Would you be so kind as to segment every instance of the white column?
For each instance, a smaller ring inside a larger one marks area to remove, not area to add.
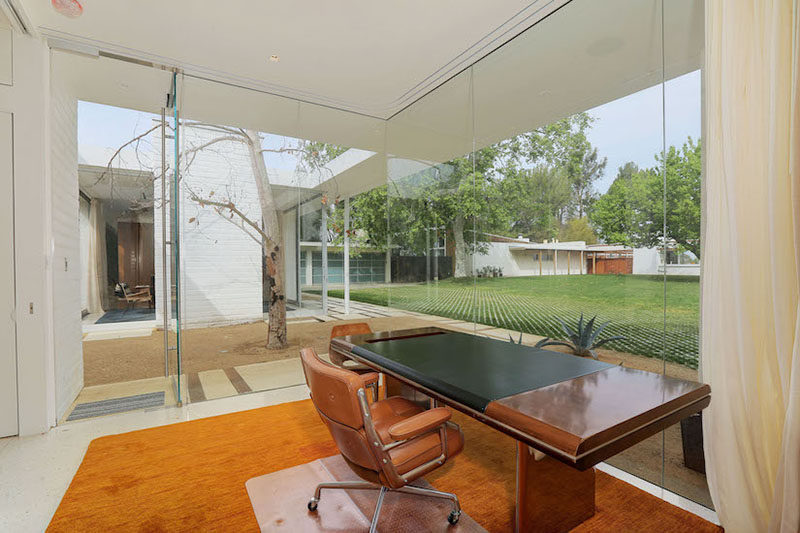
[[[554,275],[558,275],[558,256],[557,258],[558,250],[554,248],[553,253],[553,273]]]
[[[328,308],[328,268],[327,245],[327,206],[323,203],[321,214],[320,234],[322,262],[322,314],[327,316]]]
[[[344,257],[344,311],[346,315],[350,313],[350,259],[349,255],[350,251],[350,241],[349,237],[350,223],[350,204],[349,197],[345,197],[344,202],[344,247],[343,251]]]
[[[391,253],[390,249],[387,249],[385,255],[385,283],[391,283]]]

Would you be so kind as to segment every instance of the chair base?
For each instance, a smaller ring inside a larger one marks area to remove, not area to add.
[[[455,494],[419,487],[407,485],[397,489],[390,489],[384,486],[364,481],[344,481],[340,482],[331,482],[321,483],[316,487],[314,495],[308,503],[308,509],[312,512],[316,511],[321,495],[321,489],[369,490],[379,490],[378,499],[371,523],[370,529],[370,533],[375,533],[377,530],[377,525],[381,509],[385,495],[388,491],[392,490],[396,492],[449,499],[453,502],[453,509],[448,517],[448,522],[453,525],[457,523],[461,514],[461,510],[459,500]]]

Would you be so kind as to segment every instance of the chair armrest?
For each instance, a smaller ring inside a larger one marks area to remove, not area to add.
[[[408,418],[391,426],[388,430],[390,436],[395,440],[403,440],[418,436],[431,430],[447,422],[451,417],[451,413],[447,408],[441,407],[437,407],[423,412]]]
[[[147,289],[143,289],[138,291],[132,292],[127,294],[128,297],[131,297],[150,296],[150,291],[148,287]]]

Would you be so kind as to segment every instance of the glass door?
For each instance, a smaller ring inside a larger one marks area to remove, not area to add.
[[[170,379],[178,406],[182,405],[184,388],[181,355],[181,330],[180,235],[180,115],[178,103],[178,86],[179,72],[172,73],[172,80],[167,99],[167,106],[162,112],[162,191],[165,207],[162,211],[162,235],[165,245],[162,249],[163,263],[163,291],[170,296],[163,298],[163,316],[165,367],[166,374]]]

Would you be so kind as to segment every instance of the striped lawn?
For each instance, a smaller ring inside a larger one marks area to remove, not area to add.
[[[381,287],[351,289],[352,300],[467,321],[544,336],[564,338],[559,318],[574,326],[582,312],[587,320],[597,314],[597,323],[610,322],[601,337],[621,335],[626,339],[608,343],[606,347],[619,351],[660,358],[665,354],[667,360],[697,368],[699,335],[699,284],[696,278],[680,278],[664,283],[663,279],[647,276],[591,275],[517,278],[446,280],[437,283],[393,285]],[[331,290],[329,295],[342,298],[342,291]]]

